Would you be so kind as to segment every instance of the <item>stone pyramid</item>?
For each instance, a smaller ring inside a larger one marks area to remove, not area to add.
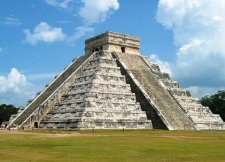
[[[140,41],[138,37],[112,32],[106,32],[85,41],[85,55],[75,59],[62,73],[55,77],[51,84],[46,86],[42,92],[38,92],[35,98],[29,101],[25,109],[12,117],[9,126],[19,129],[41,128],[46,129],[119,129],[123,128],[130,129],[159,129],[176,130],[225,129],[225,125],[219,115],[213,114],[208,107],[203,107],[197,100],[191,96],[189,91],[181,89],[177,82],[171,80],[168,74],[161,72],[159,66],[150,62],[146,57],[140,55],[139,49],[140,47]]]
[[[141,106],[136,100],[135,94],[131,92],[131,88],[129,84],[126,84],[125,76],[122,75],[119,67],[117,67],[116,61],[109,52],[102,51],[100,52],[95,52],[89,60],[83,67],[78,74],[74,76],[74,81],[59,103],[54,106],[52,110],[48,112],[46,117],[41,120],[40,127],[43,128],[75,128],[86,129],[95,128],[99,129],[106,128],[152,128],[151,121],[147,119],[145,112],[141,110]]]

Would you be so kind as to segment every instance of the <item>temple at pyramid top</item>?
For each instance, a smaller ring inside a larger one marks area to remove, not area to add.
[[[91,54],[94,52],[104,50],[118,52],[133,54],[139,54],[140,45],[140,41],[139,37],[115,32],[106,32],[102,34],[101,34],[86,40],[85,43],[85,54]]]

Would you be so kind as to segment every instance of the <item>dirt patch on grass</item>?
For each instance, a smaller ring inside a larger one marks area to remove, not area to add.
[[[128,131],[120,131],[116,130],[114,131],[100,130],[90,131],[92,130],[76,131],[56,130],[38,130],[20,131],[16,131],[0,130],[0,135],[2,136],[19,135],[30,136],[40,138],[38,137],[48,138],[75,137],[111,137],[109,136],[116,137],[141,137],[156,137],[169,138],[190,139],[196,139],[211,138],[218,137],[225,138],[225,131],[207,131],[203,132],[199,131],[151,131],[144,131],[138,130],[132,131],[126,130]]]
[[[33,135],[35,138],[35,136],[40,137],[40,136],[43,137],[68,137],[77,136],[80,134],[76,132],[66,133],[67,132],[61,133],[56,133],[40,132],[24,131],[15,131],[1,130],[0,133],[0,135]]]

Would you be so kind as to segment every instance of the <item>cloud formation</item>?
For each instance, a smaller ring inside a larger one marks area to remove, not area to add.
[[[160,60],[157,55],[153,54],[151,55],[149,56],[151,57],[149,57],[152,63],[160,65],[159,66],[161,71],[167,73],[171,76],[173,75],[171,70],[171,66],[168,62]]]
[[[101,23],[105,21],[110,14],[114,11],[118,10],[119,8],[119,4],[118,0],[94,0],[96,1],[90,0],[81,0],[81,1],[83,4],[79,11],[79,15],[82,19],[83,21],[83,25],[76,27],[73,36],[68,40],[72,41],[76,40],[87,34],[94,32],[94,28],[92,26],[95,24]]]
[[[195,86],[191,86],[186,88],[185,89],[190,91],[192,95],[193,96],[198,97],[196,98],[201,99],[201,97],[208,95],[214,94],[218,92],[219,88],[220,90],[225,88],[223,87],[218,87],[218,89],[216,89],[213,87],[207,87],[203,86],[201,87]]]
[[[33,88],[31,84],[31,83],[28,82],[24,74],[21,74],[16,68],[12,68],[10,72],[7,76],[1,75],[0,76],[0,103],[10,104],[14,104],[18,106],[24,105],[25,104],[24,101],[25,101],[30,97],[33,92],[32,90]]]
[[[85,24],[90,25],[97,23],[104,22],[109,14],[110,14],[110,11],[114,11],[119,9],[119,2],[116,0],[94,0],[96,1],[90,0],[81,0],[81,1],[84,5],[84,6],[80,8],[79,14],[82,19],[83,17],[83,21],[84,19]]]
[[[224,44],[225,40],[225,16],[224,12],[225,8],[225,1],[219,0],[215,2],[210,0],[160,0],[158,5],[157,18],[158,22],[159,22],[168,29],[172,30],[173,33],[175,46],[177,47],[177,56],[175,65],[170,64],[173,72],[173,77],[178,80],[186,87],[210,87],[216,89],[218,89],[225,86],[225,48]]]
[[[94,28],[87,26],[78,26],[80,27],[76,27],[75,30],[74,35],[67,39],[70,41],[74,41],[79,39],[88,33],[90,33],[94,32]]]
[[[74,14],[72,15],[77,15],[77,13],[73,13],[78,11],[78,14],[82,20],[82,24],[76,27],[73,35],[68,37],[67,40],[70,41],[74,41],[78,39],[87,34],[91,34],[94,30],[93,25],[96,24],[104,22],[110,14],[119,9],[119,4],[118,0],[67,0],[45,0],[46,3],[51,6],[59,9],[63,9],[65,11],[71,11],[69,12]],[[68,21],[63,20],[65,21],[57,21],[60,23],[72,23]],[[78,8],[75,9],[75,6],[78,6],[78,4],[82,4],[82,6]]]
[[[23,24],[19,21],[21,20],[16,19],[18,18],[12,17],[6,17],[4,23],[6,25],[20,25]]]
[[[64,10],[70,9],[72,4],[73,0],[45,0],[46,3],[51,6],[54,7],[61,9],[66,9]]]
[[[25,37],[26,42],[32,45],[34,45],[38,42],[40,41],[48,43],[52,43],[57,41],[61,41],[65,40],[66,36],[63,32],[62,29],[63,28],[51,27],[48,23],[44,22],[42,22],[36,26],[33,31],[33,34],[29,29],[25,29],[24,31],[26,38]]]

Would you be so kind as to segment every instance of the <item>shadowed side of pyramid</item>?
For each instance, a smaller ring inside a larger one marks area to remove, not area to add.
[[[118,62],[123,68],[125,73],[135,85],[135,90],[142,92],[142,97],[140,97],[140,101],[147,111],[149,111],[150,115],[153,110],[156,112],[152,120],[153,124],[153,126],[156,125],[156,129],[160,118],[162,123],[163,122],[167,129],[172,130],[195,129],[194,124],[186,115],[180,106],[160,83],[154,75],[151,70],[146,64],[141,55],[137,55],[127,54],[117,52],[115,55],[117,58]],[[154,118],[158,120],[153,120]]]

